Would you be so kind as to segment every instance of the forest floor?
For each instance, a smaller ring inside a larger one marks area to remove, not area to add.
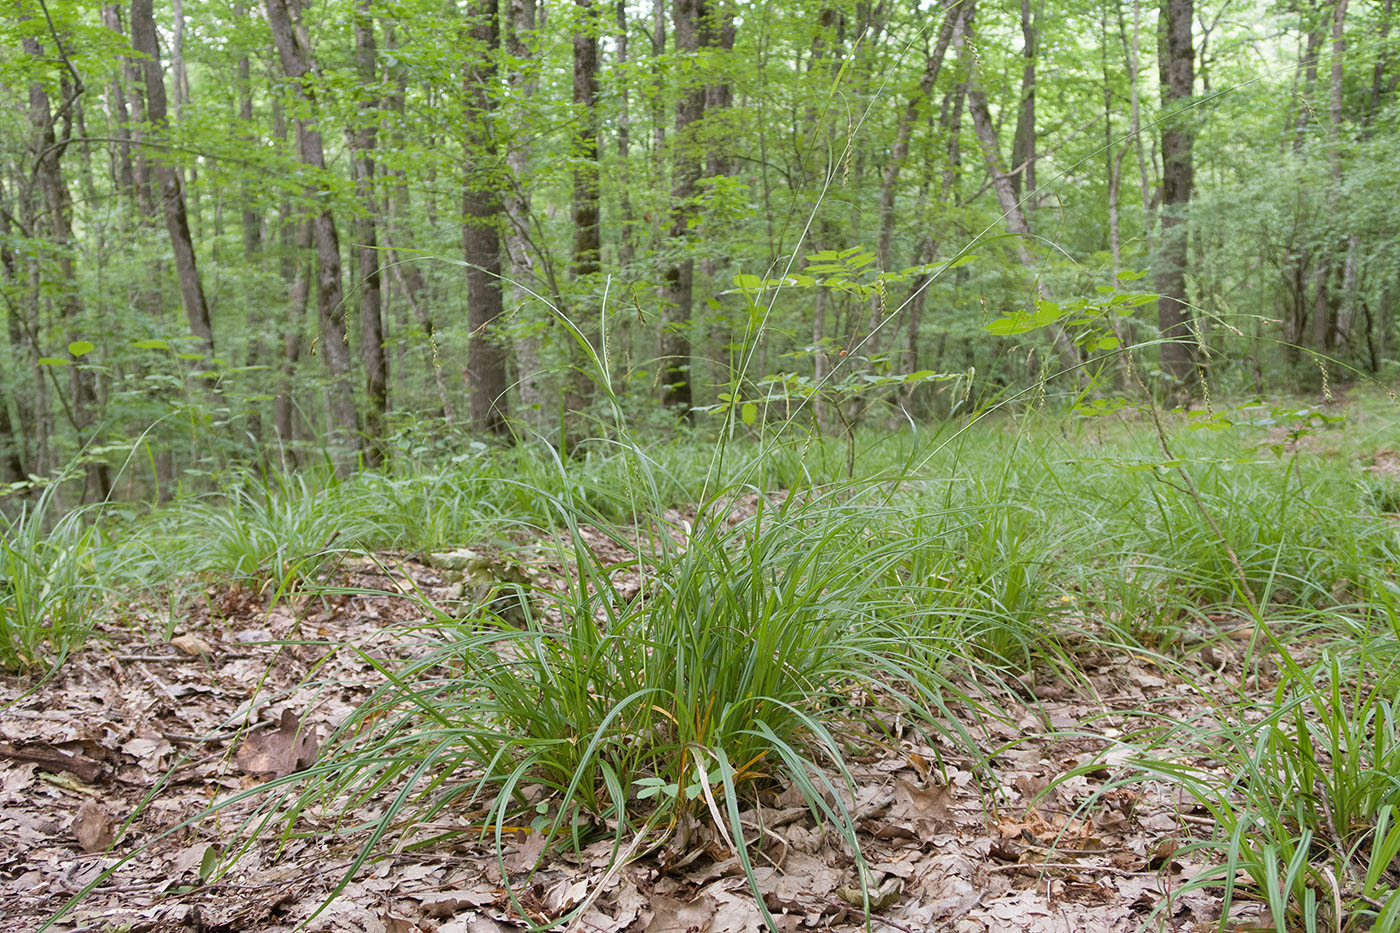
[[[260,800],[255,793],[210,818],[184,824],[211,803],[315,762],[317,736],[327,735],[384,680],[368,657],[413,651],[411,623],[421,604],[389,594],[414,590],[431,600],[448,592],[440,571],[405,558],[386,555],[340,568],[340,583],[363,592],[295,599],[266,611],[259,596],[246,588],[215,587],[170,644],[151,644],[143,631],[141,607],[130,606],[127,624],[104,631],[47,681],[0,680],[0,906],[8,930],[165,931],[338,930],[383,933],[515,930],[540,925],[587,901],[574,930],[758,932],[764,924],[739,859],[706,822],[682,827],[659,846],[614,869],[611,839],[538,861],[543,839],[527,830],[481,839],[480,811],[448,810],[419,832],[442,840],[377,852],[327,906],[365,837],[349,825],[374,813],[349,813],[340,839],[324,817],[306,812],[288,837],[275,825],[256,833],[238,831]],[[1085,931],[1218,929],[1222,903],[1210,891],[1177,892],[1206,865],[1176,851],[1211,828],[1211,818],[1159,784],[1111,784],[1116,742],[1145,710],[1183,722],[1210,716],[1220,695],[1267,697],[1275,684],[1268,660],[1245,667],[1249,624],[1222,616],[1178,673],[1158,666],[1150,657],[1090,650],[1075,659],[1083,677],[1044,670],[1026,676],[1020,704],[1002,698],[1002,715],[970,726],[992,765],[978,777],[962,749],[931,747],[886,716],[899,745],[848,728],[863,750],[849,761],[857,783],[848,800],[871,872],[870,928],[879,931]],[[836,832],[817,824],[798,794],[776,786],[742,817],[762,840],[754,850],[753,876],[781,930],[857,930],[865,917],[854,861]],[[1267,929],[1263,906],[1236,895],[1230,929]],[[1046,786],[1087,763],[1086,773]]]
[[[1400,459],[1392,402],[1378,396],[1331,407],[1253,402],[1219,417],[1176,416],[1154,437],[1141,418],[989,423],[863,438],[738,446],[721,466],[690,439],[567,462],[520,446],[338,479],[309,472],[230,479],[218,490],[142,514],[32,514],[5,539],[0,615],[13,673],[0,677],[0,912],[6,931],[486,931],[559,929],[643,933],[1109,931],[1400,931]],[[845,476],[854,459],[871,479]]]

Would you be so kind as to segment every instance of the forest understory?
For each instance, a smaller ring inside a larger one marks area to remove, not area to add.
[[[100,514],[36,540],[32,580],[17,572],[16,536],[7,537],[7,665],[0,719],[0,899],[17,930],[527,930],[677,931],[872,930],[1393,930],[1399,928],[1400,662],[1400,467],[1391,402],[1365,395],[1319,408],[1259,403],[1220,412],[1220,430],[1190,430],[1193,418],[1166,415],[1169,441],[1153,440],[1145,417],[1070,418],[1034,427],[1010,419],[843,443],[818,439],[732,450],[718,487],[701,466],[709,451],[680,443],[568,463],[506,450],[435,472],[288,479],[172,504],[135,519]],[[27,592],[51,613],[26,649],[15,640]],[[60,616],[81,628],[63,643]]]
[[[1394,0],[938,0],[614,0],[15,0],[0,17],[0,565],[0,915],[14,931],[622,931],[659,933],[1189,930],[1400,933],[1400,396],[1400,248],[1392,192],[1400,133],[1400,32]]]

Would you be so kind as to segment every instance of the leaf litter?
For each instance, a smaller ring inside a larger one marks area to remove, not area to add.
[[[4,679],[0,714],[0,903],[15,930],[36,929],[91,885],[51,930],[205,931],[344,930],[371,933],[510,931],[547,925],[582,906],[570,929],[676,933],[742,933],[767,929],[738,857],[716,833],[699,822],[619,867],[608,839],[571,851],[545,853],[540,833],[509,832],[499,853],[493,840],[451,834],[439,845],[387,847],[326,904],[357,851],[309,816],[288,836],[275,825],[250,838],[236,830],[258,805],[257,787],[269,779],[289,780],[316,763],[317,745],[384,681],[369,656],[404,657],[416,650],[408,624],[422,611],[409,594],[440,602],[464,599],[462,570],[477,575],[490,565],[473,549],[461,549],[455,569],[386,555],[344,567],[341,591],[298,599],[269,608],[246,586],[215,591],[185,619],[190,632],[158,647],[132,628],[110,627],[47,680]],[[1089,931],[1216,928],[1222,905],[1212,892],[1178,890],[1208,866],[1176,855],[1210,823],[1161,783],[1110,786],[1128,715],[1146,703],[1183,720],[1212,714],[1205,688],[1239,689],[1227,640],[1183,681],[1143,660],[1083,657],[1085,682],[1072,686],[1050,674],[1027,682],[1022,705],[978,726],[987,767],[906,733],[898,745],[873,741],[850,764],[856,787],[844,803],[854,815],[868,872],[865,887],[839,833],[815,820],[795,787],[766,791],[740,815],[750,837],[757,890],[781,931],[864,929],[867,909],[876,931]],[[1230,923],[1248,925],[1263,918],[1258,906],[1237,897]],[[190,818],[239,794],[247,795],[203,821]],[[344,821],[369,823],[377,814],[367,807]],[[1267,694],[1271,678],[1256,673],[1252,688]]]

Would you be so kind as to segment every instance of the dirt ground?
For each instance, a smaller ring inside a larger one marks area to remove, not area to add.
[[[240,853],[227,851],[256,794],[209,819],[178,828],[210,803],[316,762],[317,746],[382,679],[361,654],[335,646],[385,647],[419,611],[411,601],[387,595],[320,597],[267,610],[248,589],[217,589],[188,613],[186,626],[169,644],[152,644],[146,633],[157,623],[134,607],[121,627],[107,628],[49,681],[0,680],[0,903],[7,933],[48,928],[66,931],[264,931],[304,929],[375,933],[500,931],[542,926],[587,902],[573,930],[659,933],[760,931],[766,928],[734,851],[703,822],[683,827],[620,868],[610,869],[611,841],[538,861],[540,834],[508,833],[502,852],[472,831],[471,814],[445,812],[431,828],[452,840],[367,861],[329,906],[324,902],[350,864],[364,836],[309,832],[283,840],[272,827]],[[858,786],[849,799],[870,871],[870,928],[879,931],[1017,931],[1208,930],[1219,924],[1220,903],[1211,891],[1179,892],[1206,864],[1177,850],[1211,832],[1210,818],[1159,785],[1112,786],[1134,709],[1189,718],[1211,715],[1210,693],[1239,691],[1243,648],[1225,635],[1199,650],[1191,686],[1139,657],[1082,657],[1087,683],[1071,683],[1044,672],[1029,678],[1009,721],[985,721],[973,729],[984,751],[997,751],[979,781],[963,749],[928,747],[898,721],[885,722],[900,744],[866,742],[853,763]],[[795,789],[778,788],[742,816],[761,843],[751,851],[761,895],[781,931],[863,929],[865,921],[855,862],[837,832],[815,823]],[[389,557],[345,569],[344,584],[392,592],[419,587],[428,597],[448,592],[441,570]],[[1259,904],[1237,900],[1229,923],[1233,929],[1266,928]],[[1105,763],[1040,796],[1049,782],[1103,753]],[[1263,696],[1271,685],[1257,674],[1243,680]],[[307,814],[301,830],[331,829]],[[69,900],[115,865],[78,903]],[[221,854],[226,871],[210,873]]]

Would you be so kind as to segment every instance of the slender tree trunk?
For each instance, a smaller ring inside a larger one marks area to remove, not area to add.
[[[664,151],[667,129],[666,123],[664,66],[667,43],[667,21],[665,0],[652,0],[652,28],[650,37],[652,46],[654,87],[651,96],[652,140],[652,160],[657,189],[663,188],[665,174]]]
[[[970,42],[960,41],[960,57],[968,75],[967,106],[1005,223],[1015,239],[1017,260],[1034,279],[1036,291],[1042,300],[1049,300],[1049,294],[1038,271],[1036,260],[1029,250],[1030,228],[1012,183],[1011,176],[1003,160],[1001,147],[982,86],[980,70]],[[1062,366],[1068,370],[1075,370],[1081,362],[1077,349],[1059,325],[1054,323],[1050,327],[1052,346]],[[967,37],[971,38],[973,10],[969,7],[967,14]]]
[[[670,241],[674,256],[664,275],[663,300],[664,323],[661,343],[662,365],[663,405],[691,420],[693,399],[691,368],[691,313],[693,297],[694,260],[688,254],[691,201],[696,193],[702,165],[694,141],[688,138],[688,130],[703,117],[707,90],[696,75],[684,74],[676,108]],[[674,0],[673,21],[676,53],[692,59],[702,46],[710,44],[707,23],[711,13],[707,0]]]
[[[131,198],[132,203],[136,202],[132,156],[130,120],[121,70],[115,67],[107,83],[108,120],[115,142],[112,149],[112,178],[116,188]],[[118,36],[125,37],[121,19],[121,8],[115,4],[104,4],[101,11],[102,24]]]
[[[1161,45],[1165,53],[1159,56],[1164,110],[1169,113],[1162,123],[1161,139],[1163,158],[1162,232],[1155,283],[1158,294],[1158,327],[1162,334],[1161,365],[1164,376],[1171,382],[1167,393],[1181,403],[1190,393],[1197,379],[1195,338],[1186,285],[1188,250],[1186,219],[1194,178],[1192,114],[1187,110],[1194,93],[1194,52],[1192,42],[1194,0],[1161,0]]]
[[[939,125],[946,139],[947,158],[942,162],[939,183],[939,196],[954,205],[957,200],[957,174],[961,167],[960,139],[962,114],[966,99],[967,83],[961,82],[946,94],[941,109]],[[919,275],[911,282],[906,304],[906,319],[905,348],[907,371],[912,372],[921,370],[920,333],[923,313],[927,298],[930,275]],[[911,263],[916,266],[931,262],[937,253],[938,241],[930,234],[920,240]],[[918,386],[914,384],[907,389],[903,398],[906,405],[913,403]],[[941,349],[934,362],[935,367],[942,368]],[[959,35],[965,24],[961,17],[955,25]],[[931,173],[934,166],[934,160],[930,159],[928,169]]]
[[[936,46],[927,58],[918,88],[910,97],[903,112],[882,178],[879,212],[879,230],[877,242],[877,254],[881,270],[890,271],[893,267],[893,237],[895,221],[895,205],[898,180],[907,157],[915,123],[921,108],[934,90],[955,26],[962,14],[962,0],[945,2]]]
[[[729,0],[714,0],[709,10],[709,21],[702,25],[710,45],[719,55],[712,59],[711,68],[722,77],[705,87],[704,113],[706,119],[722,119],[722,114],[733,105],[733,86],[725,77],[737,34],[733,3]],[[728,348],[738,340],[726,314],[707,315],[706,342],[702,356],[711,362],[710,379],[711,384],[728,384],[733,375]],[[706,148],[705,175],[714,178],[732,175],[729,134],[711,130]],[[708,254],[700,262],[701,282],[715,282],[724,258]],[[709,301],[716,307],[723,298],[717,297]]]
[[[543,282],[548,268],[543,253],[535,248],[530,235],[532,213],[528,190],[531,137],[525,130],[529,123],[519,106],[534,97],[537,85],[534,56],[536,13],[534,0],[510,0],[507,46],[511,64],[506,83],[509,89],[508,125],[514,128],[507,142],[506,165],[509,178],[503,203],[506,217],[505,244],[511,272],[510,293],[511,305],[517,314],[537,301],[529,290],[555,290]],[[542,432],[546,429],[546,416],[560,408],[553,395],[555,387],[544,371],[541,347],[544,335],[554,330],[555,321],[547,318],[517,337],[515,343],[521,416],[533,431]],[[544,272],[537,273],[534,259],[538,259]]]
[[[384,420],[388,409],[388,365],[385,348],[376,217],[379,210],[375,182],[376,121],[380,104],[378,93],[376,68],[377,54],[372,7],[373,0],[358,0],[354,11],[355,67],[362,94],[358,105],[359,125],[349,132],[351,146],[354,153],[352,167],[361,208],[355,222],[356,250],[359,282],[360,338],[361,359],[365,375],[366,412],[364,453],[366,463],[372,467],[383,463]]]
[[[1011,182],[1018,201],[1023,201],[1023,178],[1025,201],[1030,201],[1035,191],[1036,126],[1036,54],[1038,35],[1036,21],[1032,14],[1030,0],[1021,0],[1021,27],[1023,35],[1023,74],[1021,96],[1012,148],[1011,165]]]
[[[1293,148],[1295,152],[1302,151],[1312,111],[1312,106],[1317,76],[1317,69],[1321,46],[1324,40],[1324,33],[1319,14],[1314,0],[1308,4],[1313,17],[1306,34],[1306,46],[1302,54],[1302,65],[1305,77],[1302,99],[1294,126]]]
[[[186,110],[190,100],[190,87],[184,52],[185,38],[187,33],[184,0],[171,0],[172,18],[171,49],[171,66],[174,107],[177,125],[185,126]],[[190,203],[189,214],[193,217],[195,237],[199,237],[200,214],[198,204],[198,169],[193,163],[187,168],[182,165],[176,169],[181,189],[186,192]],[[215,250],[220,236],[216,229],[214,240]],[[215,216],[216,224],[220,215],[216,207]]]
[[[1342,98],[1346,44],[1344,29],[1348,0],[1336,0],[1333,13],[1328,133],[1328,156],[1330,180],[1327,197],[1328,212],[1325,224],[1330,230],[1333,218],[1339,215],[1342,180],[1340,131],[1343,118]],[[1313,345],[1321,353],[1330,353],[1338,344],[1338,303],[1330,282],[1337,265],[1337,253],[1342,250],[1346,238],[1329,235],[1318,253],[1317,278],[1313,318]]]
[[[197,351],[205,357],[198,369],[209,369],[215,349],[210,315],[198,270],[197,261],[188,223],[185,199],[179,174],[168,162],[161,160],[156,163],[155,173],[161,191],[162,207],[175,261],[178,284],[190,331],[197,341]],[[132,44],[136,51],[145,56],[143,64],[147,119],[158,134],[168,127],[166,97],[151,0],[132,0],[131,9]]]
[[[410,241],[412,208],[410,191],[402,169],[393,169],[388,173],[390,205],[388,267],[410,311],[422,329],[426,340],[426,366],[432,374],[440,405],[440,414],[449,424],[456,419],[455,410],[443,373],[434,318],[428,306],[427,286],[418,263],[406,259],[400,248],[402,244]],[[391,68],[393,78],[388,103],[389,109],[395,116],[390,137],[390,147],[397,152],[405,149],[405,99],[407,87],[407,73],[400,64]],[[386,33],[386,44],[396,60],[398,47],[395,32],[391,27]]]
[[[78,284],[71,213],[71,198],[62,174],[61,161],[71,138],[71,121],[55,117],[48,94],[42,82],[34,81],[28,87],[29,116],[31,128],[29,157],[33,176],[48,216],[51,238],[58,265],[59,279],[57,283],[59,312],[70,342],[83,339],[83,306]],[[80,447],[89,443],[98,403],[95,380],[90,370],[78,357],[71,357],[67,410]],[[84,502],[106,501],[112,490],[110,472],[105,463],[89,462],[85,470]],[[43,62],[45,50],[35,38],[24,37],[24,52],[34,61]],[[62,132],[56,132],[55,122],[62,122]]]
[[[132,203],[139,235],[143,238],[154,237],[153,225],[157,213],[155,183],[155,173],[144,144],[146,135],[143,127],[147,120],[144,87],[145,81],[143,64],[132,56],[125,56],[122,61],[122,69],[129,96],[131,125],[132,173],[133,194]],[[159,320],[163,312],[163,302],[159,284],[164,278],[161,261],[153,256],[148,258],[144,284],[138,285],[135,301],[151,320]],[[120,28],[120,19],[113,20]]]
[[[807,67],[808,81],[814,87],[826,91],[839,73],[843,56],[843,19],[836,9],[827,5],[822,10],[812,39]],[[817,292],[812,319],[811,333],[813,385],[822,390],[832,370],[828,349],[827,327],[831,303],[830,289],[820,288]],[[806,146],[794,135],[796,161],[801,167],[800,183],[804,186],[813,183],[817,169],[815,153],[819,136],[819,110],[810,95],[804,116]],[[819,390],[810,401],[813,422],[818,433],[824,436],[831,433],[831,411]],[[818,252],[834,247],[838,236],[829,214],[823,211],[812,247]],[[828,152],[835,151],[835,130],[829,127],[825,145]]]
[[[619,171],[622,177],[619,193],[619,240],[618,251],[619,265],[625,270],[632,261],[635,249],[635,221],[630,191],[630,139],[631,127],[629,81],[626,75],[626,66],[629,60],[629,40],[625,0],[615,0],[615,17],[616,29],[614,37],[618,77],[617,150]]]
[[[257,208],[252,181],[246,178],[239,185],[239,211],[243,259],[248,268],[256,268],[262,259],[263,245],[262,216]],[[259,144],[259,134],[254,122],[253,93],[250,57],[243,53],[236,60],[239,135],[250,148]],[[276,320],[263,307],[250,311],[249,322],[253,330],[248,343],[247,358],[250,367],[261,368],[267,365],[270,349],[266,334],[276,332]],[[265,402],[253,401],[248,409],[248,431],[264,467],[271,466],[270,451],[264,419]],[[249,13],[247,6],[239,3],[234,9],[238,16],[247,17]]]
[[[282,333],[282,346],[278,390],[273,402],[274,430],[283,448],[292,450],[293,465],[300,461],[297,445],[295,388],[303,341],[304,325],[312,283],[312,263],[309,255],[312,243],[312,225],[310,221],[297,222],[294,244],[284,244],[284,280],[290,280],[287,320]],[[290,222],[285,222],[284,230],[290,230]]]
[[[1121,235],[1119,202],[1121,167],[1127,147],[1120,147],[1115,155],[1113,121],[1113,95],[1106,51],[1102,57],[1101,68],[1103,83],[1104,117],[1104,151],[1110,250],[1112,261],[1112,273],[1116,281],[1122,266]],[[1104,31],[1106,38],[1107,26],[1105,13]]]
[[[1110,252],[1114,282],[1118,283],[1123,264],[1120,203],[1123,166],[1128,149],[1126,145],[1115,146],[1113,117],[1114,101],[1108,53],[1108,40],[1110,25],[1108,9],[1105,5],[1102,18],[1101,69],[1103,80],[1104,110],[1104,148]],[[1121,348],[1128,348],[1132,342],[1129,319],[1110,316],[1109,325]],[[1121,365],[1115,372],[1115,380],[1120,387],[1125,386],[1130,375],[1131,360],[1126,351],[1119,354]],[[1117,13],[1121,23],[1121,0],[1113,0],[1118,7]]]
[[[189,100],[189,83],[184,54],[184,43],[186,32],[186,21],[184,13],[184,0],[171,0],[173,23],[171,50],[171,66],[172,70],[174,106],[178,123],[183,124],[185,120],[185,110]]]
[[[1394,14],[1394,0],[1385,0],[1380,12],[1377,45],[1378,51],[1373,68],[1372,82],[1367,102],[1364,119],[1368,137],[1371,126],[1382,105],[1382,99],[1395,89],[1396,83],[1394,79],[1387,83],[1385,79],[1394,54],[1389,41],[1392,21]]]
[[[601,231],[599,200],[598,131],[597,108],[599,52],[598,34],[599,22],[593,0],[576,0],[579,18],[572,42],[573,60],[572,93],[574,131],[571,139],[573,216],[574,237],[571,270],[578,296],[588,296],[593,289],[593,280],[600,271]],[[569,346],[572,364],[569,376],[570,390],[565,406],[570,412],[581,412],[587,407],[593,385],[585,368],[591,365],[576,342],[571,340]],[[600,310],[590,296],[581,301],[577,297],[573,304],[576,325],[587,339],[593,341],[597,335]]]
[[[255,208],[255,201],[251,185],[246,182],[242,185],[240,215],[244,257],[250,261],[262,251],[262,219]],[[253,118],[253,100],[250,63],[248,55],[242,55],[237,62],[237,68],[239,88],[239,121],[244,131],[244,137],[250,145],[255,144],[257,138]]]
[[[44,278],[41,255],[29,250],[24,257],[24,278],[22,285],[26,299],[23,309],[23,316],[11,314],[8,318],[13,340],[14,330],[18,327],[25,350],[25,360],[30,375],[33,404],[31,418],[24,421],[31,438],[31,469],[38,476],[48,476],[54,468],[53,446],[54,428],[50,391],[51,368],[38,362],[44,354],[39,342],[42,324]],[[38,195],[33,178],[22,175],[16,180],[16,205],[19,231],[24,237],[40,236]]]
[[[1325,257],[1319,256],[1316,250],[1304,242],[1305,238],[1296,217],[1292,232],[1285,244],[1282,274],[1286,296],[1282,325],[1285,360],[1295,365],[1301,357],[1301,347],[1307,341],[1306,330],[1316,303],[1309,297],[1309,278],[1316,258],[1325,265]],[[1310,2],[1305,14],[1309,18],[1304,48],[1299,51],[1299,69],[1304,75],[1304,88],[1296,121],[1290,112],[1289,119],[1292,123],[1292,150],[1306,167],[1311,151],[1304,148],[1306,133],[1313,107],[1319,51],[1323,40],[1323,33],[1315,3]]]
[[[1138,168],[1140,197],[1143,210],[1143,237],[1147,255],[1151,257],[1155,253],[1154,231],[1155,225],[1151,179],[1141,131],[1139,46],[1140,41],[1141,0],[1132,0],[1133,24],[1131,39],[1129,38],[1120,3],[1118,10],[1118,19],[1120,39],[1122,44],[1127,78],[1129,83],[1130,105],[1129,134],[1133,143]]]
[[[33,445],[34,416],[31,403],[20,390],[13,393],[18,430],[11,420],[8,400],[0,394],[0,481],[12,483],[24,480],[29,472],[26,465],[30,458]],[[22,289],[17,259],[12,238],[11,208],[4,189],[0,186],[0,286],[13,295]],[[11,358],[17,362],[26,355],[25,338],[17,307],[11,305],[6,315],[8,347]]]
[[[295,125],[300,158],[316,178],[309,193],[325,205],[311,221],[311,232],[317,255],[317,303],[321,337],[319,344],[331,381],[327,394],[331,421],[330,447],[337,472],[348,474],[360,449],[359,425],[351,376],[344,311],[338,232],[329,204],[330,192],[324,179],[325,163],[322,137],[314,121],[317,108],[313,86],[314,66],[304,29],[294,19],[290,0],[264,0],[283,71],[293,85],[301,107]]]
[[[505,437],[510,431],[506,406],[506,356],[497,332],[504,309],[501,285],[500,227],[504,215],[495,165],[497,148],[491,116],[489,89],[496,77],[493,57],[500,45],[498,0],[473,0],[468,10],[470,34],[477,48],[486,50],[486,57],[465,63],[463,86],[467,135],[467,164],[464,177],[462,242],[466,265],[468,320],[471,336],[468,348],[467,378],[470,384],[472,422],[476,429]]]

